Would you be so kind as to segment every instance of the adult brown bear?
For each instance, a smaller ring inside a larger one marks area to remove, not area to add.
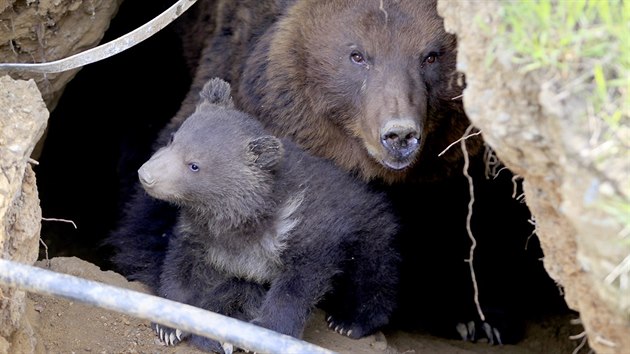
[[[461,163],[461,149],[451,149],[438,158],[439,153],[451,143],[460,138],[470,124],[465,116],[461,102],[463,78],[456,70],[456,38],[444,30],[442,20],[437,14],[435,1],[308,1],[240,1],[216,1],[216,28],[205,44],[192,88],[171,126],[176,127],[190,114],[199,91],[205,82],[218,75],[233,84],[232,92],[237,106],[255,115],[276,133],[287,136],[317,154],[329,158],[348,171],[356,172],[366,180],[380,179],[388,183],[415,180],[428,181],[447,175]],[[481,145],[481,139],[468,139],[470,153],[476,153]]]
[[[475,210],[472,225],[478,244],[475,259],[480,302],[486,316],[482,319],[475,308],[470,268],[466,262],[470,243],[466,229],[469,195],[467,180],[462,176],[463,156],[459,146],[440,152],[463,135],[470,123],[464,113],[461,97],[465,83],[456,69],[456,38],[445,31],[434,0],[284,0],[220,0],[214,2],[212,29],[201,50],[199,63],[192,87],[179,112],[162,132],[156,146],[165,145],[170,135],[193,110],[200,90],[210,78],[220,77],[231,83],[236,107],[258,117],[273,134],[290,138],[312,153],[329,159],[350,173],[389,193],[404,223],[400,238],[403,266],[399,317],[402,323],[424,324],[437,331],[471,340],[486,336],[491,342],[507,342],[515,340],[524,300],[534,294],[524,291],[540,285],[527,279],[542,280],[541,286],[553,289],[553,283],[547,278],[532,244],[527,250],[525,243],[532,230],[526,207],[512,199],[512,183],[507,172],[491,182],[477,176],[483,176],[482,142],[479,136],[465,140],[472,159],[470,172],[475,178]],[[169,215],[168,207],[139,196],[112,243],[120,249],[115,260],[123,274],[152,283],[161,260],[148,257],[145,246],[143,257],[134,254],[134,243],[148,242],[159,252],[163,244],[155,235],[168,234],[168,223],[151,225],[139,220],[143,215]]]

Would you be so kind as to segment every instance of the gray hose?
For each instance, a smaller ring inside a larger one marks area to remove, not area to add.
[[[44,73],[54,73],[61,72],[81,67],[110,57],[132,47],[150,37],[165,27],[177,18],[185,11],[194,4],[197,0],[179,0],[175,4],[153,19],[135,30],[107,43],[65,58],[50,62],[40,63],[0,63],[0,70],[7,71],[20,71]]]
[[[285,335],[232,318],[184,304],[151,295],[112,286],[11,261],[0,258],[0,284],[13,287],[40,294],[58,296],[115,311],[175,328],[219,341],[230,343],[238,347],[260,353],[293,353],[334,354],[334,352],[292,337]]]

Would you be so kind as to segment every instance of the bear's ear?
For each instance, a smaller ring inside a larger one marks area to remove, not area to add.
[[[202,101],[201,103],[207,103],[214,104],[222,106],[229,108],[233,108],[233,103],[231,95],[231,87],[229,83],[219,78],[213,78],[206,83],[200,93]]]
[[[284,148],[282,142],[278,138],[268,135],[251,140],[248,144],[248,148],[254,157],[254,163],[262,169],[271,170],[281,161],[284,154]]]

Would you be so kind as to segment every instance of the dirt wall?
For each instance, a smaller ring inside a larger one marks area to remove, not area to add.
[[[95,46],[99,43],[112,18],[116,13],[122,0],[2,0],[0,4],[0,62],[7,63],[21,62],[29,63],[54,61],[77,53]],[[51,74],[11,73],[14,79],[34,79],[40,89],[49,109],[53,110],[65,86],[74,76],[79,69]]]
[[[0,177],[0,257],[24,263],[31,264],[37,260],[41,222],[41,213],[34,173],[29,164],[29,158],[37,141],[42,137],[48,118],[48,112],[34,81],[15,81],[5,75],[0,80],[0,168],[1,172]],[[23,319],[26,295],[24,291],[20,291],[12,288],[0,287],[0,353],[23,353],[32,352],[36,342],[33,337],[33,332],[29,323]]]
[[[584,108],[585,97],[562,94],[553,83],[574,81],[579,73],[573,73],[562,78],[551,70],[524,71],[513,61],[513,48],[497,46],[497,37],[506,35],[498,31],[503,3],[498,1],[441,0],[438,7],[447,28],[458,36],[458,69],[466,74],[467,87],[464,93],[465,108],[472,122],[483,131],[484,138],[505,165],[524,179],[525,200],[535,219],[536,231],[545,254],[544,263],[549,274],[564,288],[565,298],[570,307],[579,312],[591,347],[599,353],[620,353],[630,351],[630,292],[622,279],[611,279],[611,273],[630,253],[630,246],[620,240],[623,223],[599,207],[608,200],[617,198],[628,201],[627,172],[630,168],[627,150],[603,158],[594,153],[592,130],[588,120],[581,120],[579,114]],[[619,134],[628,137],[627,127],[623,127]]]

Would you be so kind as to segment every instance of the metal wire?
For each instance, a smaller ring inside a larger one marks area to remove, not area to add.
[[[184,304],[162,298],[85,279],[7,260],[0,258],[0,284],[44,295],[58,296],[129,315],[216,340],[222,343],[226,342],[244,349],[261,353],[292,353],[335,354],[334,352],[292,337],[275,332],[249,323]]]
[[[5,71],[19,71],[45,73],[54,73],[66,71],[74,69],[105,59],[128,49],[145,40],[164,28],[173,21],[194,4],[198,0],[180,0],[155,18],[144,25],[129,33],[107,43],[76,54],[69,57],[50,62],[40,63],[0,63],[0,70]]]

